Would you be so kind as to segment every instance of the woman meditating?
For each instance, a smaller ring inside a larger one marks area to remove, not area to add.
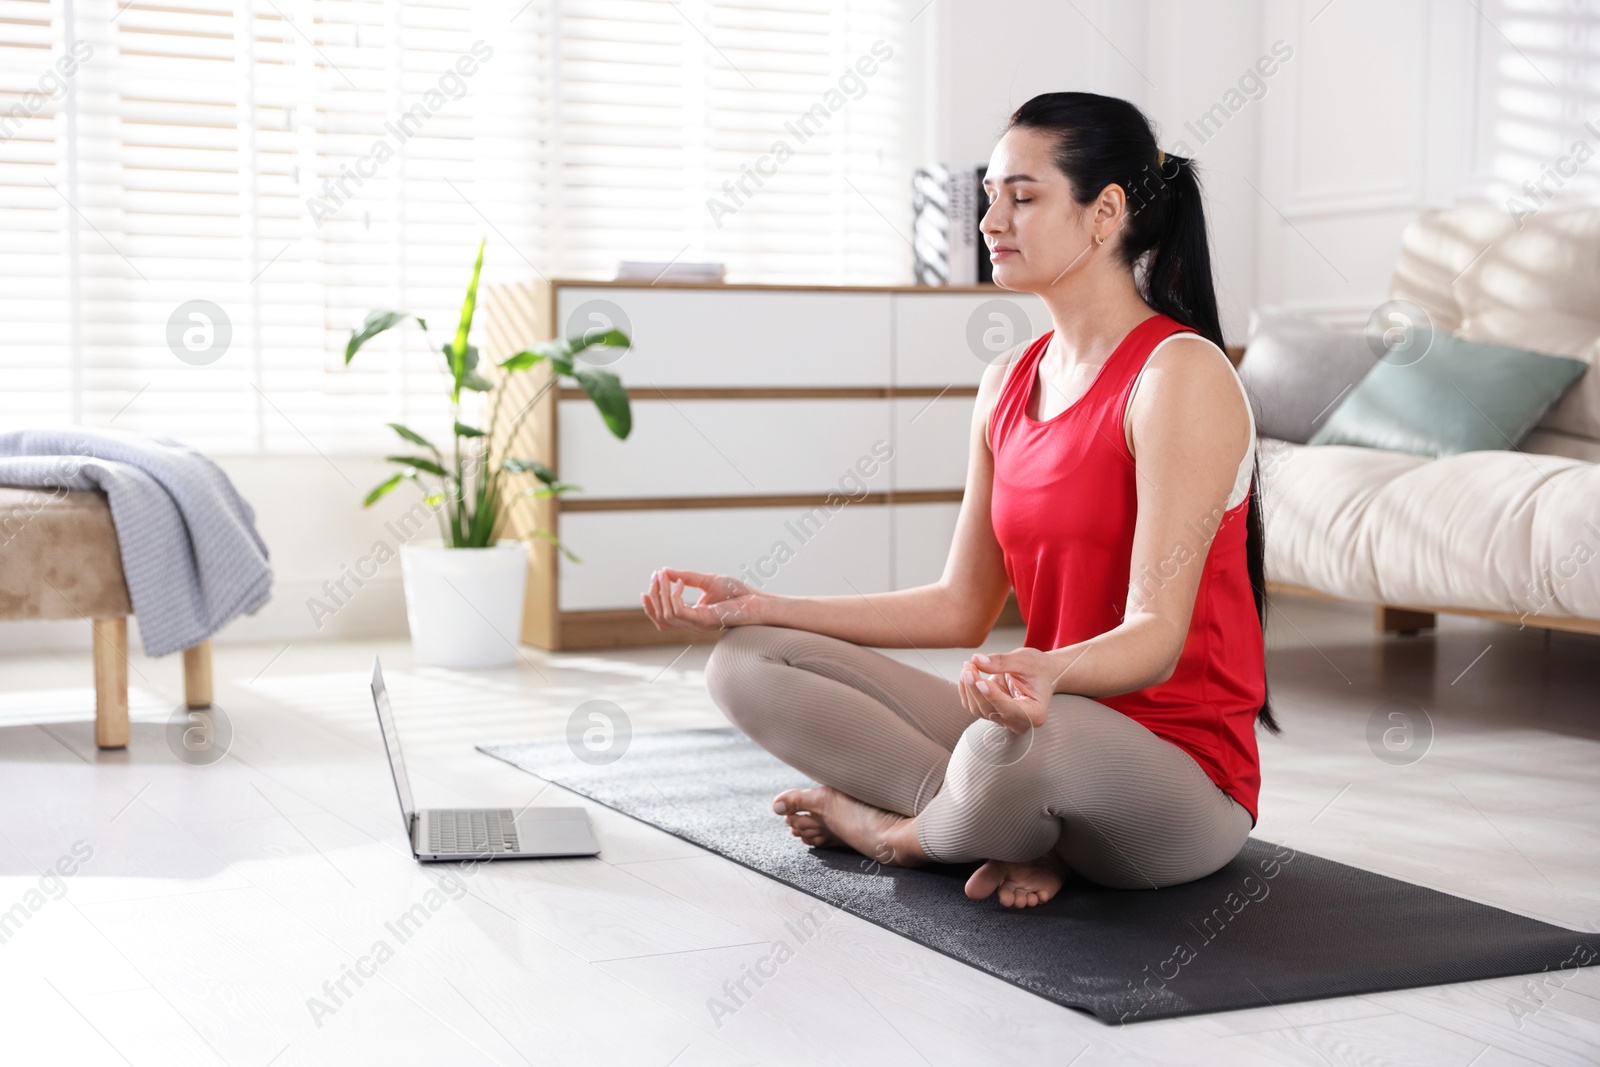
[[[642,606],[659,629],[728,630],[709,657],[707,687],[727,716],[765,749],[823,785],[781,792],[772,807],[807,846],[852,848],[885,865],[985,861],[965,885],[968,896],[1023,908],[1050,901],[1069,871],[1107,887],[1160,888],[1204,877],[1235,857],[1255,824],[1260,780],[1255,723],[1279,732],[1266,700],[1261,519],[1253,484],[1256,436],[1249,405],[1222,344],[1195,164],[1159,150],[1146,117],[1127,101],[1078,92],[1040,95],[1019,108],[993,151],[983,184],[990,204],[981,222],[998,286],[1041,296],[1054,328],[993,364],[982,377],[971,421],[968,478],[943,577],[915,589],[855,596],[783,596],[756,590],[735,578],[664,568],[653,573]],[[873,651],[873,647],[975,647],[987,637],[1013,587],[1026,625],[1026,646],[1004,654],[971,656],[955,683]]]

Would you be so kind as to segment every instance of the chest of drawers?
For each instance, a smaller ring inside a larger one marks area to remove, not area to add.
[[[480,310],[485,358],[497,361],[537,341],[616,326],[635,341],[628,351],[594,350],[594,360],[617,372],[629,392],[634,424],[628,440],[612,438],[581,389],[551,389],[535,401],[542,379],[531,372],[506,382],[508,412],[534,402],[508,454],[542,461],[582,491],[542,500],[520,495],[531,475],[508,487],[506,534],[532,543],[522,640],[552,650],[685,641],[685,632],[657,633],[638,605],[652,570],[663,565],[736,576],[779,593],[848,594],[898,589],[935,581],[943,571],[963,490],[972,404],[986,363],[1050,327],[1038,298],[994,289],[832,288],[555,281],[488,287]],[[582,562],[568,560],[534,530],[551,530]]]

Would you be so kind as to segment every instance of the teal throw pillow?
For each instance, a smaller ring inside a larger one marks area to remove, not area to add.
[[[1437,331],[1424,355],[1413,362],[1380,358],[1306,443],[1311,445],[1342,444],[1436,456],[1481,450],[1514,449],[1589,366],[1585,361],[1498,345],[1469,341]]]

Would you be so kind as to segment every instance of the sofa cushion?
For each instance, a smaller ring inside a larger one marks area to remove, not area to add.
[[[1337,401],[1372,368],[1375,358],[1362,333],[1338,333],[1292,312],[1262,310],[1251,315],[1247,348],[1239,364],[1239,376],[1253,404],[1259,434],[1296,443],[1305,443]]]
[[[1268,580],[1298,585],[1357,602],[1419,607],[1454,607],[1523,615],[1600,618],[1600,523],[1592,502],[1600,498],[1600,466],[1573,459],[1508,451],[1470,453],[1439,458],[1345,446],[1314,447],[1264,440],[1260,463]]]
[[[1600,360],[1600,273],[1600,208],[1549,210],[1528,217],[1499,238],[1451,284],[1462,315],[1459,333],[1467,339],[1511,345],[1581,359],[1593,364]],[[1600,374],[1589,374],[1542,419],[1540,429],[1600,440]]]
[[[45,619],[128,616],[132,611],[123,573],[119,545],[106,496],[102,492],[81,490],[42,490],[0,487],[0,619]]]
[[[1309,440],[1312,445],[1344,444],[1438,456],[1485,450],[1516,448],[1557,400],[1589,368],[1586,362],[1495,344],[1481,344],[1436,331],[1423,357],[1407,362],[1379,360]]]
[[[1509,213],[1496,207],[1425,209],[1403,230],[1400,250],[1390,288],[1390,298],[1409,300],[1427,311],[1434,330],[1458,333],[1464,315],[1454,283],[1463,272],[1475,264],[1490,246],[1515,229],[1515,220]],[[1507,338],[1488,338],[1514,344],[1523,342]]]

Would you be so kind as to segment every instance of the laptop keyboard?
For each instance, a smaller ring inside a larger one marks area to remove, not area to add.
[[[513,812],[508,809],[498,810],[435,810],[429,812],[429,852],[436,855],[449,854],[480,854],[517,851],[518,843]]]

